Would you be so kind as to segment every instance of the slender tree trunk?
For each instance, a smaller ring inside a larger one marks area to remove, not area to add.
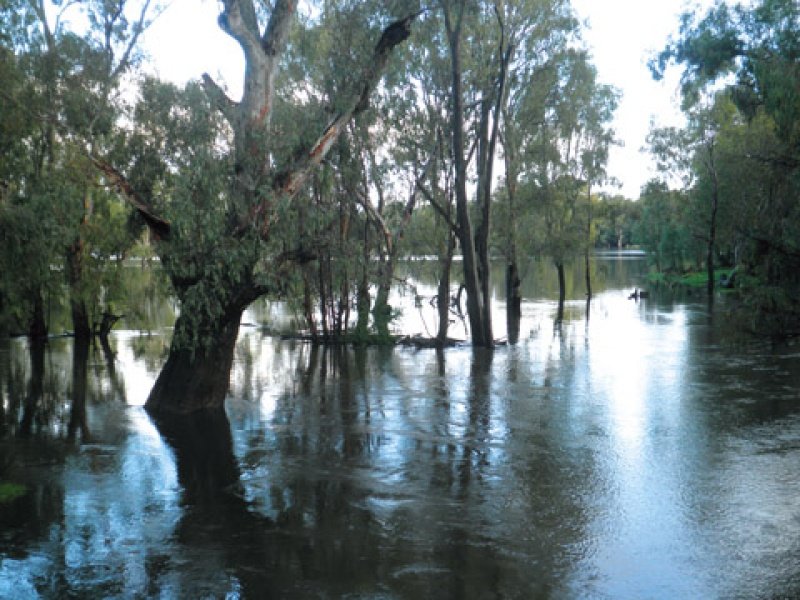
[[[560,322],[563,318],[564,307],[566,294],[565,273],[563,261],[559,260],[555,262],[558,276],[559,289],[558,312],[558,319]]]
[[[369,283],[365,274],[359,282],[357,293],[357,321],[355,331],[355,335],[359,340],[363,340],[367,339],[369,330],[369,317],[371,306],[371,300],[369,292]]]
[[[708,282],[707,283],[707,290],[709,301],[713,299],[715,288],[715,261],[714,257],[716,241],[716,224],[718,208],[718,180],[715,171],[712,174],[712,200],[711,205],[708,238],[706,262]]]
[[[46,345],[40,340],[31,340],[29,343],[29,351],[31,366],[31,373],[22,416],[19,427],[20,436],[30,436],[33,432],[33,427],[37,414],[40,409],[39,405],[44,392],[45,351]]]
[[[67,267],[67,276],[70,294],[70,302],[73,330],[74,335],[77,339],[90,340],[93,334],[89,311],[86,303],[84,259],[86,251],[84,239],[84,230],[87,226],[93,209],[93,203],[90,190],[88,186],[84,189],[82,212],[77,235],[73,242],[67,249],[66,263]]]
[[[321,319],[322,335],[324,339],[328,339],[330,333],[328,315],[328,303],[327,280],[325,273],[326,269],[325,268],[329,258],[329,253],[326,256],[322,257],[319,262],[318,277],[319,281],[320,307]]]
[[[478,262],[469,210],[466,186],[467,182],[467,162],[465,156],[463,92],[462,87],[461,40],[464,8],[461,4],[456,23],[452,22],[449,3],[445,3],[445,20],[449,43],[451,62],[451,88],[452,92],[451,129],[455,171],[455,187],[457,222],[457,232],[462,254],[462,264],[464,272],[464,284],[467,295],[467,309],[473,345],[483,347],[491,345],[492,340],[487,338],[484,323],[484,314],[483,301],[478,273]]]
[[[76,338],[87,340],[92,337],[92,328],[89,313],[82,289],[83,279],[83,246],[82,241],[79,237],[68,249],[66,258],[67,268],[67,275],[70,297],[70,305],[73,331]]]
[[[450,318],[450,295],[451,273],[452,262],[455,246],[454,234],[448,231],[446,248],[440,259],[440,276],[437,291],[437,307],[439,324],[437,334],[437,342],[441,345],[445,343],[448,337]]]
[[[499,75],[496,87],[482,103],[481,120],[479,130],[479,143],[480,141],[478,196],[481,215],[481,221],[476,234],[476,247],[478,255],[478,271],[481,287],[484,335],[489,344],[493,344],[493,334],[491,308],[491,269],[489,253],[489,238],[491,230],[491,217],[493,176],[497,142],[499,136],[501,119],[505,106],[507,94],[507,77],[510,64],[514,54],[514,44],[506,46],[505,31],[502,31],[503,35],[499,53]]]
[[[519,338],[521,319],[521,296],[520,292],[521,282],[517,268],[516,260],[514,258],[507,266],[506,271],[507,333],[509,343],[514,344],[518,342]]]
[[[494,150],[493,137],[490,142],[489,125],[492,113],[489,99],[485,98],[481,104],[481,115],[478,130],[478,180],[477,203],[479,210],[479,219],[475,234],[475,247],[477,259],[477,270],[480,286],[482,314],[483,337],[488,341],[493,341],[493,331],[491,319],[491,303],[490,288],[491,268],[489,260],[489,234],[491,226],[491,187],[492,167]]]
[[[506,316],[507,334],[509,343],[514,344],[518,342],[521,322],[521,282],[519,274],[517,251],[517,214],[516,193],[518,180],[517,157],[518,142],[514,139],[515,132],[507,129],[504,135],[504,156],[506,172],[506,186],[508,210],[506,258],[507,262],[505,277],[506,297]],[[510,121],[505,108],[503,112],[505,121]]]
[[[584,252],[585,274],[586,297],[590,301],[593,295],[592,289],[591,274],[591,264],[590,253],[588,249]]]
[[[591,185],[587,185],[587,228],[586,232],[587,236],[586,244],[586,248],[584,256],[585,262],[585,280],[587,301],[592,299],[591,266],[590,255],[592,243],[592,226],[593,214],[591,200]]]
[[[506,316],[507,334],[509,343],[513,344],[518,343],[521,320],[521,295],[520,291],[521,285],[517,260],[516,227],[516,175],[511,167],[511,159],[507,155],[506,159],[507,167],[507,188],[509,220],[508,225],[508,244],[506,252],[507,262],[505,277],[506,293]]]
[[[317,322],[314,314],[313,297],[311,287],[311,269],[307,264],[303,269],[303,303],[304,313],[306,320],[312,339],[317,339],[318,335]]]
[[[360,340],[367,340],[369,329],[369,319],[371,304],[371,300],[369,292],[369,288],[368,269],[370,260],[369,243],[369,222],[365,219],[364,223],[362,265],[362,272],[357,291],[357,322],[355,332],[356,337]]]

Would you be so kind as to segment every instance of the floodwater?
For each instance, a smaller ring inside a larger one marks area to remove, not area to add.
[[[535,267],[527,276],[520,343],[488,351],[461,346],[441,352],[408,348],[323,348],[262,335],[254,325],[280,318],[281,307],[260,305],[245,315],[226,414],[156,429],[142,407],[168,346],[169,328],[159,326],[149,333],[123,324],[111,339],[116,356],[110,361],[99,348],[74,348],[72,339],[53,339],[42,353],[30,350],[23,339],[0,344],[0,481],[24,484],[28,494],[0,508],[0,598],[633,598],[796,598],[800,590],[800,346],[737,338],[724,334],[725,300],[719,300],[713,316],[705,303],[656,293],[638,302],[626,297],[641,281],[644,261],[610,256],[595,261],[597,293],[588,318],[581,288],[575,283],[563,323],[555,324],[552,285]],[[435,317],[409,301],[403,326],[433,329]],[[423,273],[409,296],[424,296],[433,288]],[[498,300],[497,327],[502,330],[502,299]]]

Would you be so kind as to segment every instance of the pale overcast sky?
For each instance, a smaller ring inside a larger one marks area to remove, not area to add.
[[[642,185],[655,173],[649,155],[641,152],[652,118],[659,125],[681,124],[678,91],[678,72],[674,69],[663,82],[652,81],[646,62],[653,52],[662,49],[670,34],[677,30],[679,13],[687,6],[686,0],[573,0],[573,5],[579,17],[589,22],[584,37],[592,52],[601,82],[611,84],[619,88],[623,94],[614,125],[618,137],[625,145],[612,150],[608,172],[622,183],[621,193],[630,198],[637,198]],[[237,98],[241,91],[242,57],[237,45],[217,27],[218,2],[214,0],[173,0],[172,4],[147,33],[144,41],[156,65],[157,72],[161,77],[178,82],[199,77],[204,71],[214,75],[220,83],[229,86],[231,95]],[[692,7],[709,6],[710,0],[690,3]]]
[[[600,82],[615,85],[622,93],[614,124],[617,136],[625,145],[613,149],[609,161],[609,174],[622,182],[621,193],[630,198],[637,198],[642,185],[655,174],[653,162],[646,152],[642,152],[652,118],[660,126],[681,124],[678,69],[671,69],[662,82],[653,81],[646,63],[652,54],[663,49],[670,35],[677,31],[680,13],[688,6],[686,0],[573,0],[573,5],[580,18],[589,21],[584,37],[593,55]],[[710,0],[690,3],[691,8],[710,6]]]

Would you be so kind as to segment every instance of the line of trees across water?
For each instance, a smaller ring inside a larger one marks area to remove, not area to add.
[[[646,184],[638,203],[596,192],[609,182],[606,169],[618,91],[600,82],[581,38],[581,25],[567,0],[417,0],[316,2],[223,0],[217,23],[241,48],[245,61],[242,98],[235,99],[207,73],[181,87],[149,75],[139,40],[161,8],[154,0],[4,0],[0,5],[0,232],[0,325],[39,340],[48,334],[46,302],[66,286],[74,336],[105,335],[125,302],[117,284],[122,257],[157,258],[180,308],[169,355],[147,403],[152,413],[183,413],[223,405],[241,313],[262,296],[284,297],[297,304],[312,335],[319,339],[388,340],[393,312],[388,300],[398,258],[410,254],[436,256],[439,267],[437,342],[446,344],[455,268],[463,285],[472,344],[493,346],[489,259],[503,257],[510,338],[520,322],[520,256],[547,254],[561,274],[566,260],[588,259],[593,248],[642,244],[660,271],[703,265],[713,298],[716,265],[736,266],[736,281],[752,314],[778,316],[784,332],[797,315],[800,250],[800,51],[798,5],[792,0],[761,0],[747,7],[718,4],[704,14],[685,14],[675,37],[651,63],[656,78],[672,63],[681,65],[686,128],[652,130],[649,142],[665,177]]]

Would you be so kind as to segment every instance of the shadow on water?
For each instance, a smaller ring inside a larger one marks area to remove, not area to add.
[[[0,507],[0,597],[330,597],[557,598],[796,597],[800,589],[800,554],[796,500],[800,476],[800,354],[795,346],[730,341],[718,331],[725,305],[715,306],[713,328],[705,304],[653,293],[646,301],[627,300],[626,280],[609,290],[614,272],[632,273],[633,265],[614,258],[590,305],[578,294],[569,295],[560,320],[555,300],[524,301],[523,335],[518,343],[489,350],[323,347],[263,337],[252,327],[241,335],[226,411],[154,423],[132,398],[144,394],[163,357],[164,337],[124,332],[111,336],[111,352],[58,339],[39,349],[20,341],[0,343],[0,482],[22,483],[26,491],[21,502]]]
[[[87,421],[87,413],[86,404],[87,400],[88,366],[90,347],[90,341],[86,339],[75,338],[73,342],[72,364],[72,395],[67,434],[68,441],[73,442],[80,437],[81,443],[90,443],[91,437]]]

